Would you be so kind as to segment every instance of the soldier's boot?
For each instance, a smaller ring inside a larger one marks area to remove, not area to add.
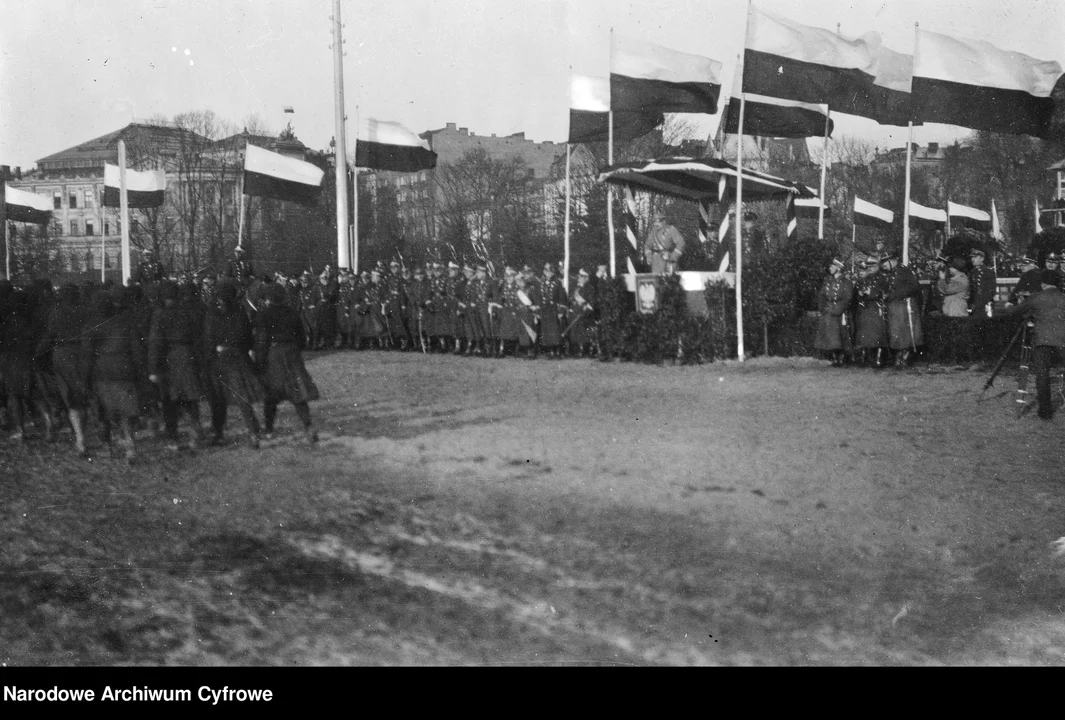
[[[75,447],[77,452],[80,457],[87,457],[88,453],[85,440],[84,431],[84,416],[82,411],[73,409],[69,411],[69,416],[75,437]]]

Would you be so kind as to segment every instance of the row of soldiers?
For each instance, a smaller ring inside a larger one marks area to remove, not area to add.
[[[20,289],[0,280],[0,406],[6,409],[5,423],[12,439],[23,440],[27,423],[35,414],[43,421],[45,438],[50,440],[66,415],[74,432],[77,452],[87,455],[86,423],[96,420],[102,440],[110,447],[113,427],[118,426],[127,459],[134,458],[134,435],[139,423],[162,435],[172,449],[178,449],[179,415],[186,416],[191,436],[190,447],[222,442],[229,405],[236,405],[246,425],[250,446],[258,448],[262,432],[273,434],[279,402],[291,401],[303,425],[305,441],[315,442],[308,402],[318,398],[318,390],[301,361],[303,330],[297,310],[288,304],[286,291],[278,285],[262,289],[258,311],[250,315],[240,297],[245,289],[230,280],[220,283],[211,298],[202,297],[196,284],[170,282],[108,287],[64,285],[56,293],[46,279]],[[210,437],[200,421],[200,402],[210,406]],[[263,403],[263,424],[258,420],[252,404]]]
[[[819,323],[814,347],[828,354],[834,366],[843,366],[846,351],[852,351],[857,362],[883,367],[892,362],[897,367],[906,367],[923,341],[922,317],[925,311],[956,317],[978,319],[992,317],[998,278],[987,264],[983,249],[973,248],[968,254],[968,264],[963,257],[937,257],[939,279],[930,286],[931,296],[926,301],[923,288],[912,270],[899,262],[898,255],[890,254],[866,260],[853,281],[845,275],[843,260],[834,259],[818,294]],[[1044,272],[1032,257],[1018,259],[1021,275],[1005,304],[1007,309],[1040,290],[1042,276],[1053,278],[1058,289],[1065,289],[1065,275],[1059,268],[1062,259],[1055,253],[1048,253]]]
[[[581,270],[568,294],[553,264],[546,264],[538,276],[527,265],[520,270],[507,266],[501,279],[491,277],[485,264],[432,263],[429,267],[408,268],[393,260],[389,267],[381,265],[357,275],[342,269],[335,277],[328,267],[316,278],[308,272],[298,279],[278,275],[274,282],[287,288],[291,303],[299,308],[309,349],[347,348],[356,349],[372,348],[500,357],[507,355],[535,357],[542,352],[555,358],[567,353],[582,356],[595,352],[596,301],[595,284],[587,271]],[[254,304],[255,286],[247,290]]]

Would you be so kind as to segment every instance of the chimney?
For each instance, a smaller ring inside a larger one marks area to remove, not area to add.
[[[469,135],[467,127],[461,127],[460,129],[459,127],[459,132],[465,135]]]
[[[16,179],[20,180],[22,179],[22,175],[21,168],[20,166],[16,166],[15,171],[14,170]]]
[[[456,123],[453,123],[449,122],[447,123],[446,124],[446,129],[449,130],[453,131],[457,131],[457,127]]]

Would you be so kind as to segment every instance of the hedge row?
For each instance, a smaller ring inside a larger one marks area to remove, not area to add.
[[[665,278],[660,288],[660,309],[650,316],[636,313],[634,295],[627,290],[624,277],[600,282],[598,289],[601,318],[599,332],[602,358],[649,363],[675,362],[685,364],[709,362],[736,357],[735,290],[721,285],[706,287],[705,298],[708,312],[704,318],[689,314],[686,296],[677,276]],[[997,362],[1008,345],[1021,321],[1016,318],[955,318],[928,314],[923,319],[925,345],[920,350],[919,359],[940,364]],[[818,319],[816,313],[796,311],[771,320],[749,314],[744,308],[744,346],[746,356],[820,356],[813,346]],[[1019,357],[1019,343],[1011,355]]]

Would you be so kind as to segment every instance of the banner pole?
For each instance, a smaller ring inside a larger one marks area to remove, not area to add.
[[[913,124],[911,120],[908,124],[908,136],[905,173],[904,229],[904,233],[902,247],[902,265],[908,265],[909,253],[910,219],[911,166],[911,162],[913,139]]]
[[[571,251],[570,246],[571,224],[571,144],[567,142],[566,149],[566,167],[565,200],[564,241],[564,264],[563,275],[564,287],[567,293],[569,292],[569,286]]]
[[[742,242],[743,216],[742,193],[743,136],[745,109],[745,100],[744,95],[741,91],[737,141],[737,169],[736,192],[736,258],[735,285],[737,336],[737,357],[740,362],[745,360],[743,329],[742,302]]]
[[[129,214],[126,179],[126,148],[124,140],[118,140],[118,156],[120,187],[120,208],[121,244],[122,284],[129,285],[131,271]]]
[[[244,182],[244,172],[241,173],[240,188],[238,230],[237,247],[242,248],[243,246],[243,232],[245,216],[245,205]]]
[[[341,0],[334,0],[333,7],[334,96],[335,108],[335,159],[337,240],[337,268],[350,268],[349,245],[347,234],[348,224],[347,220],[348,200],[346,186],[347,181],[346,158],[346,142],[343,75],[343,47],[341,17]]]
[[[818,237],[822,241],[824,238],[824,220],[826,200],[825,199],[827,174],[827,163],[830,121],[830,109],[826,104],[826,111],[824,141],[822,157],[820,192],[819,205],[820,203],[819,214]]]
[[[613,215],[613,199],[612,186],[606,183],[607,201],[607,213],[611,277],[616,277],[617,273],[616,244],[615,231]],[[613,167],[613,111],[608,112],[608,166]]]

